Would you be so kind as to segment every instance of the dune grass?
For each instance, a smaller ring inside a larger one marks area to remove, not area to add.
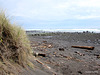
[[[15,25],[16,24],[11,24],[9,18],[8,19],[3,11],[0,11],[0,67],[2,66],[4,67],[0,68],[0,71],[4,70],[2,71],[6,72],[7,70],[6,71],[7,67],[8,62],[11,66],[11,62],[16,63],[24,67],[27,63],[28,61],[28,57],[30,54],[31,49],[30,46],[29,39],[28,41],[27,36],[25,32],[22,28]]]

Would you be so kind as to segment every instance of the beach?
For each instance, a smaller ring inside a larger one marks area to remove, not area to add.
[[[61,32],[57,32],[59,33],[51,33],[44,35],[29,35],[28,37],[31,43],[31,47],[33,51],[33,55],[37,60],[38,61],[34,60],[33,62],[37,68],[38,70],[42,70],[45,74],[46,75],[99,75],[100,73],[100,34],[98,33],[92,33],[88,32],[80,33],[76,32],[72,33],[67,32],[63,33]],[[75,48],[71,47],[74,46],[90,46],[95,48],[93,50],[89,49]]]

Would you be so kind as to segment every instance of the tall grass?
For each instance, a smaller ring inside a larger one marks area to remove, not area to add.
[[[3,11],[0,11],[0,62],[2,63],[6,62],[10,62],[12,61],[22,66],[23,66],[27,63],[28,59],[28,57],[30,54],[31,48],[30,50],[30,45],[25,32],[22,28],[15,25],[16,24],[11,24],[9,20],[9,17],[8,19]]]

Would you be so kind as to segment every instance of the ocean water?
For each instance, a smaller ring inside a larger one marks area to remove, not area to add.
[[[27,29],[27,31],[33,31],[31,30],[42,31],[55,32],[80,32],[87,31],[91,32],[100,33],[100,29]]]

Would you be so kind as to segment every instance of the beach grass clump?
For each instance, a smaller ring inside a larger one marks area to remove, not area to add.
[[[3,66],[5,62],[9,62],[7,64],[11,62],[16,63],[24,67],[25,64],[27,64],[28,58],[28,57],[30,54],[31,49],[30,46],[29,39],[28,41],[26,33],[21,27],[14,25],[16,24],[12,24],[9,19],[9,18],[6,17],[5,12],[1,11],[0,12],[0,68],[2,64]]]

